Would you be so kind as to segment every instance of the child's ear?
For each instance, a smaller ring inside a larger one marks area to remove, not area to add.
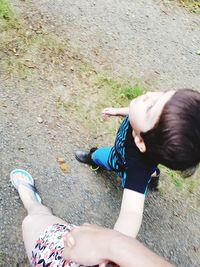
[[[134,139],[136,145],[140,151],[140,152],[144,153],[146,151],[146,147],[144,141],[141,137],[141,136],[136,135]]]

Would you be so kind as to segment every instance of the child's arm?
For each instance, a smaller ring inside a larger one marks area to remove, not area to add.
[[[102,115],[107,116],[127,116],[129,113],[129,107],[121,108],[116,108],[108,107],[110,108],[106,108],[102,111]]]
[[[122,200],[120,213],[116,223],[115,224],[114,229],[124,234],[132,237],[136,237],[140,228],[142,220],[144,205],[145,195],[129,189],[124,189],[123,197]]]

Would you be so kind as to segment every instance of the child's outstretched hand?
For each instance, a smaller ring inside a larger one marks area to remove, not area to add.
[[[118,109],[117,108],[109,107],[107,108],[106,108],[102,111],[102,115],[106,117],[107,116],[117,116],[118,115],[117,111]]]
[[[119,108],[107,107],[109,108],[105,108],[102,112],[102,115],[106,117],[113,116],[122,116],[124,117],[128,115],[129,113],[129,107],[125,107]]]

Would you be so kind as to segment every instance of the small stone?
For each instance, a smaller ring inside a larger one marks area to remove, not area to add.
[[[177,217],[178,217],[178,215],[176,211],[173,211],[173,215]]]
[[[195,252],[198,252],[198,247],[194,246],[193,249]]]
[[[43,123],[43,119],[40,117],[38,117],[37,120],[38,123]]]
[[[21,147],[18,147],[18,150],[22,152],[24,151],[24,147],[23,146],[19,146]]]
[[[34,31],[37,33],[35,34],[42,34],[42,32],[43,31],[39,30]]]
[[[58,159],[57,157],[57,162],[60,163],[65,163],[65,159],[60,157]]]
[[[70,69],[73,73],[74,70],[74,67],[72,66],[71,65]]]
[[[30,37],[32,33],[30,31],[26,31],[25,35],[28,37],[29,35]]]

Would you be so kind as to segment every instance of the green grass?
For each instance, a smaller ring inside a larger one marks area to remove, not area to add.
[[[96,84],[97,88],[101,91],[100,92],[104,94],[106,99],[107,99],[116,106],[127,106],[131,100],[143,94],[148,90],[144,88],[137,83],[133,84],[119,79],[117,80],[108,76],[104,75],[100,75],[97,77]]]
[[[34,73],[38,73],[42,71],[48,65],[49,70],[59,67],[62,63],[64,58],[68,57],[67,50],[65,54],[65,45],[61,42],[57,41],[55,37],[45,35],[41,34],[41,35],[34,34],[28,37],[24,34],[24,30],[21,30],[16,33],[10,32],[7,31],[7,35],[4,39],[0,46],[0,53],[2,53],[2,59],[1,63],[3,68],[5,72],[11,74],[18,75],[23,78],[31,75]]]
[[[60,98],[57,102],[57,107],[62,113],[67,111],[68,112],[76,117],[75,119],[78,123],[83,125],[86,129],[90,129],[90,135],[94,138],[98,138],[98,136],[104,136],[103,142],[110,142],[109,137],[114,136],[118,128],[122,118],[116,117],[106,119],[102,117],[101,112],[104,108],[109,107],[127,107],[132,99],[140,95],[145,93],[148,89],[142,87],[137,80],[128,81],[124,78],[118,78],[116,79],[105,73],[101,74],[96,73],[91,66],[86,63],[81,62],[81,66],[79,70],[79,79],[74,86],[74,93],[70,97],[69,102],[65,103]]]
[[[193,178],[188,178],[190,179],[186,180],[186,185],[188,189],[189,192],[192,193],[194,192],[197,187],[197,179],[196,181],[195,177],[191,177]]]
[[[191,193],[193,193],[198,189],[199,179],[199,170],[198,170],[191,176],[187,178],[183,178],[183,177],[179,171],[174,171],[169,169],[164,166],[161,166],[160,164],[159,168],[161,169],[162,173],[167,175],[170,179],[172,183],[177,189],[178,190],[186,190]]]
[[[52,34],[48,34],[41,29],[40,31],[34,30],[34,27],[29,27],[28,21],[24,21],[15,13],[10,5],[8,0],[0,0],[0,40],[1,38],[0,47],[1,66],[6,75],[18,76],[24,79],[38,73],[46,73],[46,76],[53,69],[55,73],[61,66],[63,66],[73,58],[76,56],[67,43],[60,40]],[[49,71],[46,71],[47,67]]]
[[[195,13],[200,13],[200,0],[179,0],[179,1],[183,6],[187,8],[191,11]]]
[[[9,59],[5,59],[2,63],[3,69],[7,71],[9,72],[7,73],[12,73],[10,72],[20,75],[21,78],[24,78],[32,74],[33,72],[34,67],[28,65],[28,62],[24,61],[24,60],[12,57]]]
[[[3,264],[1,265],[2,267],[5,262],[6,257],[5,252],[4,254],[1,250],[0,253],[0,264]]]
[[[20,27],[20,23],[18,18],[10,6],[9,2],[6,0],[0,0],[0,31],[6,30],[10,28],[19,29]]]
[[[183,189],[184,185],[184,180],[178,172],[165,168],[165,171],[171,179],[172,183],[174,184],[177,189]]]

